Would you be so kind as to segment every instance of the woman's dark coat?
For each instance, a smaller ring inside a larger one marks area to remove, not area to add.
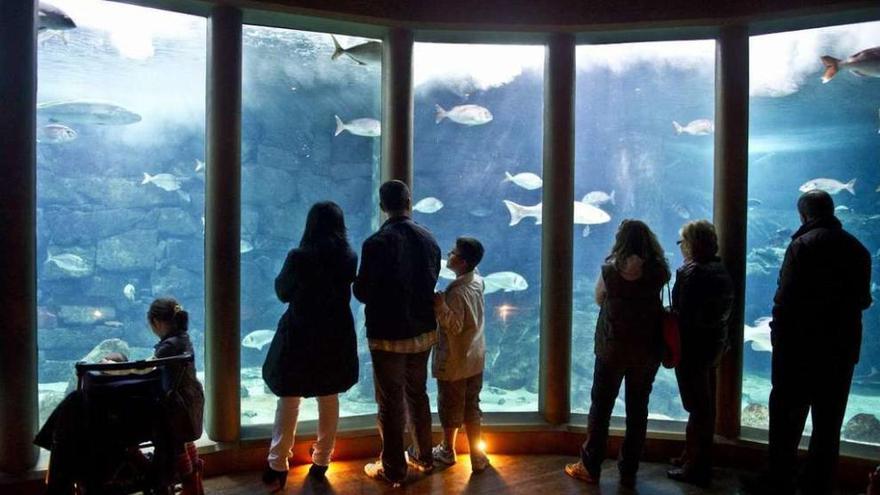
[[[718,257],[703,262],[688,261],[677,270],[676,279],[672,292],[672,305],[678,314],[682,349],[682,362],[684,366],[695,366],[716,365],[728,344],[728,321],[731,313],[734,296],[732,280]]]
[[[602,268],[602,276],[607,293],[601,307],[597,323],[594,349],[597,357],[614,366],[646,366],[659,363],[662,353],[661,317],[662,309],[660,290],[669,278],[668,271],[663,267],[648,263],[644,264],[642,276],[638,279],[630,281],[623,278],[612,263],[605,263]]]
[[[351,285],[356,275],[357,257],[353,250],[328,247],[324,249],[297,248],[290,251],[282,269],[275,281],[276,294],[281,301],[290,305],[280,320],[263,366],[263,377],[270,390],[277,396],[313,397],[343,393],[358,381],[358,362],[355,329],[350,307]]]

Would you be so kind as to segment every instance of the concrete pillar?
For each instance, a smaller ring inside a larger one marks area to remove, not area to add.
[[[748,170],[749,53],[749,35],[744,25],[723,27],[716,46],[716,96],[715,129],[714,220],[719,239],[719,253],[734,282],[735,300],[730,322],[729,333],[731,348],[722,361],[718,380],[717,407],[717,432],[724,437],[733,438],[739,437],[742,389],[743,332],[745,284]]]
[[[572,34],[556,34],[551,37],[546,49],[544,80],[543,163],[543,200],[541,298],[540,411],[550,424],[566,423],[570,415],[570,393],[573,251],[574,151],[575,57],[575,40]]]
[[[36,1],[31,0],[0,1],[0,48],[0,148],[2,155],[0,166],[0,265],[0,313],[4,318],[0,341],[0,471],[12,473],[24,471],[34,466],[38,458],[38,449],[32,443],[38,427],[38,393],[36,295],[36,96],[37,92],[36,39]]]
[[[212,440],[223,442],[238,441],[240,434],[240,232],[241,210],[241,87],[242,65],[242,12],[232,7],[219,5],[213,8],[208,24],[207,98],[205,267],[206,301],[206,379],[207,433]]]
[[[382,130],[381,181],[396,179],[404,181],[412,188],[413,170],[413,88],[412,84],[413,74],[413,31],[401,28],[395,28],[390,30],[383,42],[382,81]]]

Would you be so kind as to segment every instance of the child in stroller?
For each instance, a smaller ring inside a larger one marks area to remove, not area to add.
[[[34,442],[52,451],[48,479],[48,494],[89,493],[172,493],[176,482],[182,482],[184,495],[202,495],[201,474],[203,465],[192,442],[201,436],[204,394],[195,374],[192,345],[187,332],[188,315],[174,299],[157,299],[151,305],[147,316],[152,330],[160,338],[151,360],[128,362],[120,355],[107,356],[100,364],[77,363],[78,387],[54,410]],[[153,446],[153,453],[145,455],[141,448]]]

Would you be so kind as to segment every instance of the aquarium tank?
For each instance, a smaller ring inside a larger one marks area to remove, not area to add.
[[[241,275],[241,419],[243,425],[273,423],[276,398],[265,386],[261,371],[274,331],[287,306],[277,299],[273,285],[289,251],[299,245],[310,205],[328,199],[343,208],[350,246],[359,256],[361,243],[379,226],[378,203],[381,103],[381,62],[352,48],[379,41],[344,36],[247,25],[243,28]],[[370,353],[365,336],[364,306],[353,297],[351,304],[358,340],[359,382],[340,398],[341,417],[376,413]],[[300,420],[317,419],[317,401],[308,399],[300,405]]]
[[[40,30],[38,45],[37,168],[37,282],[40,422],[44,421],[58,402],[75,386],[74,363],[81,360],[93,362],[114,351],[123,353],[131,360],[149,358],[158,339],[149,328],[145,313],[154,298],[173,295],[189,314],[198,374],[203,377],[204,347],[204,255],[206,18],[95,0],[55,0],[54,5],[64,10],[77,24],[75,30]]]
[[[643,220],[657,236],[673,274],[683,261],[676,242],[682,225],[691,220],[712,219],[713,197],[714,109],[715,101],[714,84],[715,40],[681,41],[578,46],[576,50],[575,176],[574,201],[582,203],[583,218],[575,218],[574,241],[571,401],[572,413],[589,412],[594,363],[594,337],[599,308],[595,301],[595,287],[604,261],[611,251],[619,224],[625,219]],[[683,420],[688,416],[682,407],[674,371],[660,367],[649,401],[649,418],[659,420]],[[613,411],[614,416],[625,416],[623,385]]]
[[[880,250],[880,168],[880,117],[880,80],[859,76],[843,68],[823,84],[824,67],[820,57],[828,56],[843,60],[859,51],[880,45],[880,21],[758,36],[750,38],[750,100],[748,220],[742,411],[742,426],[766,430],[769,420],[770,368],[772,349],[769,340],[769,322],[778,274],[791,235],[801,226],[795,203],[810,181],[823,178],[822,188],[832,194],[842,226],[860,240],[873,255],[872,296],[876,300]],[[876,303],[863,314],[863,335],[860,359],[855,369],[842,431],[843,440],[880,445],[880,314]],[[805,435],[812,429],[808,417]],[[826,338],[835,339],[833,331]]]
[[[40,422],[75,385],[74,363],[118,351],[135,360],[151,357],[156,340],[145,319],[150,302],[160,296],[175,296],[189,313],[198,374],[204,376],[205,87],[207,19],[101,0],[53,0],[76,22],[76,28],[39,30],[37,130],[37,284]],[[544,46],[416,43],[413,56],[413,219],[432,231],[446,254],[460,235],[478,237],[487,251],[478,269],[485,282],[486,363],[481,408],[488,412],[539,411]],[[246,426],[272,423],[276,399],[263,384],[261,368],[285,305],[275,296],[274,283],[288,252],[299,244],[309,207],[317,201],[333,200],[345,210],[349,240],[354,250],[381,224],[378,201],[381,125],[381,40],[248,25],[243,27],[241,182],[241,423]],[[573,313],[571,369],[571,412],[588,412],[594,364],[595,284],[620,222],[628,217],[645,221],[658,236],[673,271],[683,263],[676,242],[684,222],[713,218],[715,40],[581,45],[576,51]],[[815,178],[833,194],[838,218],[873,253],[876,275],[880,252],[880,145],[880,82],[842,69],[823,82],[823,56],[841,59],[880,43],[880,21],[751,37],[749,173],[742,421],[748,433],[767,429],[771,354],[768,325],[778,273],[791,234],[800,226],[795,201]],[[880,315],[875,305],[865,312],[862,352],[854,376],[842,437],[851,441],[880,445]],[[365,335],[363,305],[352,298],[360,364],[360,381],[340,398],[341,416],[375,415],[373,372]],[[650,399],[650,419],[686,420],[673,371],[659,370]],[[315,401],[303,402],[300,419],[317,418]],[[437,289],[444,290],[455,275],[443,267]],[[428,381],[432,408],[436,412],[436,383]],[[622,393],[613,414],[625,414]]]
[[[473,236],[481,241],[486,253],[477,269],[484,281],[486,355],[481,404],[482,411],[538,411],[541,268],[541,228],[533,218],[523,218],[513,205],[534,206],[542,202],[543,46],[416,43],[414,50],[414,80],[413,153],[414,157],[413,218],[433,232],[441,249],[443,265],[459,236]],[[438,289],[443,290],[456,276],[446,268],[441,269]],[[436,380],[428,380],[432,409],[436,411]]]

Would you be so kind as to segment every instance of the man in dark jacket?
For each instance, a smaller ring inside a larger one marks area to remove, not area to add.
[[[794,478],[798,446],[809,410],[813,424],[805,476],[801,483],[804,493],[831,494],[839,449],[839,438],[855,364],[859,357],[862,328],[862,311],[870,306],[871,257],[865,247],[843,228],[835,217],[833,200],[827,192],[814,190],[803,194],[797,203],[802,223],[787,249],[779,277],[771,324],[772,356],[772,388],[770,399],[769,452],[773,494],[794,493]]]
[[[363,243],[360,269],[353,286],[354,296],[365,304],[366,329],[373,365],[376,398],[378,406],[378,425],[383,442],[381,460],[364,466],[367,476],[397,485],[407,476],[407,462],[420,471],[427,472],[433,469],[430,407],[426,391],[427,363],[431,349],[437,340],[436,323],[433,307],[433,296],[440,268],[440,249],[432,234],[426,229],[411,220],[411,195],[406,183],[394,180],[383,184],[380,189],[380,206],[389,218],[377,232]],[[404,424],[407,417],[409,421],[415,444],[404,453]]]

